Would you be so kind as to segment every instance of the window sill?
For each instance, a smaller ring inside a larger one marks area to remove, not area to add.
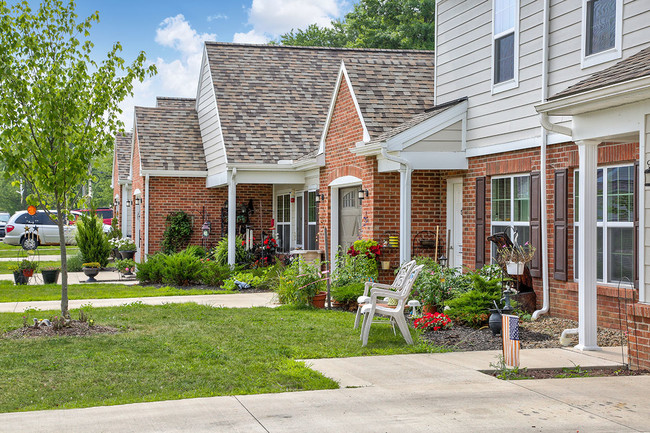
[[[583,57],[581,63],[581,68],[584,69],[595,66],[614,60],[620,59],[622,56],[621,50],[615,47],[604,51],[586,56]]]
[[[509,90],[513,89],[518,87],[518,82],[517,80],[513,78],[513,79],[494,84],[492,84],[492,95],[493,95]]]

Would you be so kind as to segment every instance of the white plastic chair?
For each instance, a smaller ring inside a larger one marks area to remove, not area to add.
[[[415,281],[424,266],[424,265],[414,267],[409,274],[405,284],[401,291],[397,292],[380,288],[371,288],[370,292],[371,296],[371,302],[362,306],[361,312],[364,316],[364,320],[361,334],[362,346],[366,346],[368,339],[370,328],[376,315],[390,318],[392,322],[397,324],[404,338],[409,345],[414,344],[405,318],[404,311],[406,305]],[[397,306],[392,306],[384,305],[377,302],[380,296],[390,297],[397,299]]]
[[[416,265],[416,261],[412,260],[402,265],[397,274],[392,284],[382,284],[369,281],[365,283],[364,294],[357,298],[358,307],[356,315],[353,329],[357,329],[359,325],[361,314],[361,310],[364,305],[369,303],[371,299],[370,294],[370,288],[382,288],[387,290],[400,291],[406,282],[412,268]]]

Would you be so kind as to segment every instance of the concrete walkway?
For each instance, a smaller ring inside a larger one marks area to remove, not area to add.
[[[407,432],[627,432],[650,431],[649,376],[503,381],[484,374],[477,370],[488,369],[499,351],[425,354],[310,360],[304,362],[325,375],[341,381],[342,389],[334,390],[203,398],[78,409],[0,414],[0,432],[22,432],[47,431],[124,433],[169,432]],[[522,366],[539,367],[617,365],[620,358],[620,348],[610,348],[601,352],[583,353],[567,349],[523,349],[521,356]]]
[[[274,303],[275,293],[271,292],[265,292],[261,293],[246,293],[203,295],[171,296],[104,299],[69,300],[69,309],[75,309],[85,305],[91,305],[95,307],[103,307],[124,305],[136,302],[140,302],[147,305],[160,305],[170,303],[187,303],[192,302],[203,305],[207,305],[215,307],[244,308],[260,306],[273,307],[278,305]],[[29,301],[27,302],[14,302],[0,303],[0,313],[11,312],[22,312],[28,309],[37,309],[43,311],[60,309],[60,301]]]
[[[134,285],[140,283],[133,277],[121,277],[118,271],[103,270],[94,278],[100,283],[106,283],[119,284]],[[83,272],[68,272],[68,284],[76,284],[85,283],[88,278]],[[36,285],[43,284],[42,276],[40,272],[36,271],[32,277],[30,277],[28,284],[31,285]],[[14,281],[13,274],[0,274],[0,280]],[[62,275],[59,275],[58,284],[61,284]]]

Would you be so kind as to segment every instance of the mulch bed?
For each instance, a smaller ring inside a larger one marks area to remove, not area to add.
[[[625,367],[603,368],[584,368],[574,367],[576,368],[552,369],[533,369],[529,370],[525,369],[520,370],[512,379],[542,379],[565,378],[596,377],[627,376],[637,376],[650,374],[650,370],[629,370]],[[498,372],[490,372],[489,375],[497,377]]]
[[[56,330],[54,326],[26,326],[7,332],[2,336],[6,338],[28,338],[43,337],[66,336],[86,336],[98,334],[114,334],[120,331],[112,327],[96,325],[90,326],[88,322],[82,322],[77,320],[73,320],[67,325]]]

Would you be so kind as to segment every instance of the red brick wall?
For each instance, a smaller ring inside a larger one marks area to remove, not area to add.
[[[628,328],[629,332],[628,337],[628,363],[635,369],[650,369],[650,305],[640,304],[635,304],[628,307]]]
[[[141,176],[140,167],[139,141],[136,127],[134,130],[134,150],[131,165],[132,163],[132,193],[139,189],[141,192],[143,197],[145,192],[144,177]],[[135,213],[137,208],[134,204],[134,195],[128,198],[131,200],[131,206],[127,208],[131,213],[132,227],[128,230],[123,232],[124,235],[130,234],[132,239],[135,241],[136,237],[136,231],[140,231],[140,245],[136,245],[139,251],[144,252],[144,206],[140,206],[141,211],[141,215],[139,227],[135,227],[136,219]]]

